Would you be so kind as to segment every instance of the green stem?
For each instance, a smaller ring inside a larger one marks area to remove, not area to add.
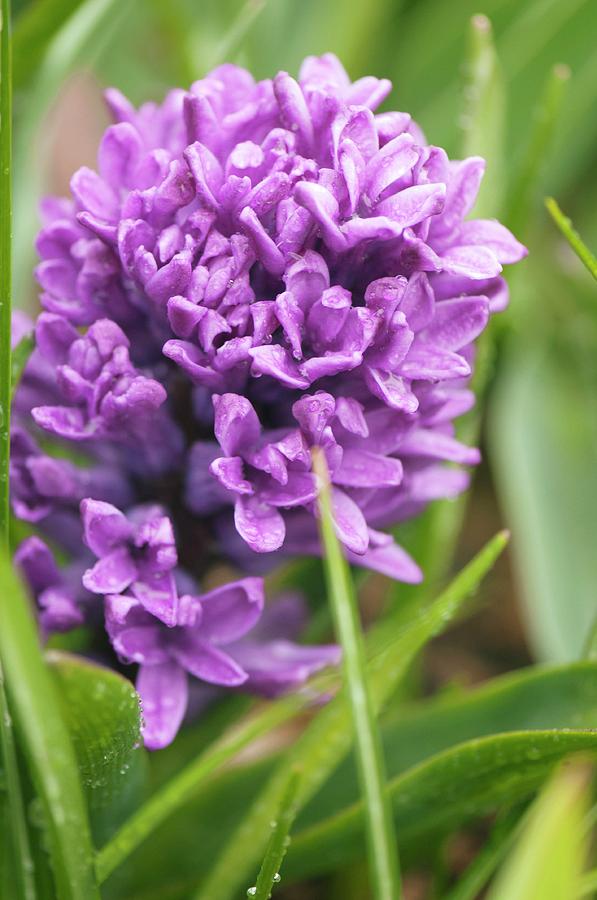
[[[252,897],[256,900],[270,900],[274,884],[279,883],[280,879],[280,869],[290,841],[289,834],[298,810],[296,801],[300,775],[299,770],[293,769],[289,776],[287,788],[283,795],[278,816],[269,841],[255,887],[251,888],[247,891],[247,896]]]
[[[379,730],[367,678],[364,645],[356,600],[348,566],[335,533],[327,467],[322,451],[317,450],[313,452],[315,473],[320,482],[319,504],[321,537],[324,549],[324,566],[329,595],[338,638],[343,650],[343,663],[349,701],[353,720],[356,754],[365,808],[369,857],[375,896],[379,900],[397,900],[401,895],[397,845],[391,809],[386,790],[385,768]]]
[[[588,270],[593,277],[597,280],[597,259],[583,241],[578,233],[574,228],[570,219],[564,215],[558,204],[554,198],[546,198],[545,204],[550,215],[562,234],[578,257]]]

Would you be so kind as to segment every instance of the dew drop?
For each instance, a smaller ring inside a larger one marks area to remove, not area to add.
[[[257,890],[256,886],[253,886],[248,888],[246,893],[247,897],[252,897],[256,896]]]
[[[281,881],[281,877],[279,872],[275,873],[273,877],[273,881],[275,884],[279,884]]]

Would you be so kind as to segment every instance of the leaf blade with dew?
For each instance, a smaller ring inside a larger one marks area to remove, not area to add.
[[[557,202],[554,198],[548,197],[545,201],[546,207],[551,217],[562,234],[574,252],[584,265],[593,277],[597,280],[597,259],[574,228],[570,219],[564,215]]]
[[[313,468],[319,483],[318,503],[320,531],[323,548],[323,560],[329,597],[335,624],[335,630],[342,648],[346,690],[353,723],[355,747],[362,793],[366,810],[369,862],[375,897],[393,900],[402,896],[397,853],[397,843],[385,788],[385,767],[379,732],[367,677],[364,647],[356,598],[348,567],[334,529],[328,470],[322,450],[314,450],[313,455]]]
[[[522,801],[537,791],[557,764],[571,754],[597,752],[597,736],[594,731],[572,729],[565,731],[510,732],[468,741],[433,756],[391,780],[388,786],[401,843],[407,847],[420,846],[433,838],[437,839],[499,808]],[[296,833],[287,861],[287,873],[290,880],[321,875],[362,853],[364,819],[362,803],[357,802],[325,820]]]
[[[579,760],[559,771],[541,793],[528,813],[521,835],[489,891],[486,900],[569,900],[580,895],[581,876],[587,851],[587,832],[585,822],[589,804],[589,786],[592,772],[587,760]]]
[[[350,750],[352,725],[345,694],[341,693],[323,708],[282,760],[239,824],[195,895],[198,900],[207,900],[215,895],[221,900],[230,900],[248,878],[263,849],[259,836],[265,833],[268,821],[274,817],[291,767],[299,765],[303,774],[296,802],[302,809]],[[419,651],[430,639],[440,633],[457,614],[466,599],[478,586],[506,545],[509,536],[503,532],[495,536],[459,574],[434,602],[418,613],[413,622],[406,625],[392,638],[392,622],[383,623],[372,631],[369,647],[373,655],[368,668],[375,712],[384,706]]]
[[[289,834],[297,814],[296,798],[300,777],[300,770],[296,769],[290,773],[286,790],[282,798],[278,815],[274,823],[273,828],[255,886],[248,889],[247,896],[259,900],[267,900],[271,897],[274,885],[280,882],[280,870],[290,842]]]
[[[305,701],[297,696],[291,696],[272,703],[258,714],[250,717],[239,727],[228,733],[187,765],[180,773],[165,784],[139,809],[128,819],[112,839],[98,852],[96,868],[100,884],[157,828],[188,801],[209,776],[213,772],[226,763],[252,742],[293,717],[303,708]]]
[[[0,559],[0,609],[2,624],[0,631],[0,656],[3,662],[10,705],[34,787],[41,801],[44,815],[57,894],[64,900],[100,900],[93,868],[93,849],[88,818],[74,750],[62,715],[56,690],[41,653],[36,626],[23,589],[7,558],[4,554]]]

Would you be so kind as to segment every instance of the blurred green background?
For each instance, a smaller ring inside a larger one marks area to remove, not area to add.
[[[591,246],[597,244],[597,175],[595,166],[597,141],[597,4],[592,0],[373,0],[365,2],[330,0],[202,0],[91,0],[83,4],[67,0],[15,3],[16,158],[15,163],[15,278],[18,304],[33,305],[35,294],[31,274],[37,203],[44,190],[66,191],[69,175],[80,163],[92,163],[98,138],[106,122],[100,91],[114,84],[136,102],[161,98],[170,85],[187,85],[224,59],[246,65],[260,78],[284,68],[295,74],[304,55],[335,51],[354,79],[368,73],[392,78],[395,89],[385,106],[410,111],[425,129],[429,142],[444,145],[452,155],[481,151],[489,162],[482,214],[500,216],[530,248],[530,255],[511,278],[511,308],[494,321],[482,434],[485,461],[468,509],[459,557],[466,558],[501,521],[513,530],[510,568],[505,568],[480,626],[492,655],[506,655],[509,663],[525,660],[528,649],[536,659],[560,661],[578,658],[597,611],[597,439],[597,300],[592,283],[545,213],[542,197],[554,194]],[[493,24],[499,67],[489,57],[487,90],[480,99],[467,86],[471,15],[485,13]],[[469,117],[480,103],[472,131]]]

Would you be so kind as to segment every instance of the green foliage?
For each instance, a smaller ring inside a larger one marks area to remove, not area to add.
[[[15,721],[20,743],[43,814],[57,894],[65,900],[92,900],[99,897],[93,871],[93,853],[89,824],[73,745],[62,717],[58,695],[40,651],[36,626],[22,588],[7,558],[4,554],[0,560],[0,609],[2,624],[0,631],[0,656],[5,673],[10,710]]]
[[[65,723],[70,734],[89,811],[97,841],[104,840],[139,803],[145,768],[145,752],[141,747],[139,699],[129,681],[112,671],[67,654],[51,651],[47,657],[55,683]]]
[[[297,770],[290,773],[287,788],[283,795],[277,819],[272,824],[272,832],[266,850],[263,862],[260,869],[255,886],[247,890],[247,897],[255,897],[255,900],[270,900],[274,884],[280,883],[280,868],[290,842],[289,834],[296,815],[295,799],[297,791],[300,774]]]
[[[591,769],[586,762],[577,762],[562,768],[542,792],[533,805],[523,831],[487,896],[487,900],[577,900],[581,895],[581,877],[588,851],[586,817],[588,812]]]

